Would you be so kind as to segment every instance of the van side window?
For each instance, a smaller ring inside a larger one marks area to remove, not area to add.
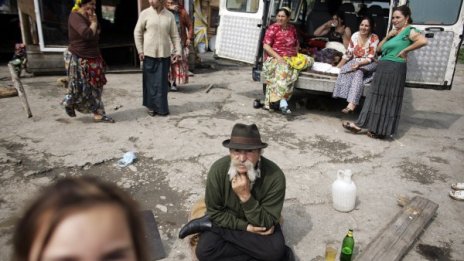
[[[259,0],[227,0],[226,3],[226,7],[228,11],[244,12],[249,13],[255,13],[258,11],[259,5]]]
[[[458,21],[459,17],[459,13],[461,9],[462,0],[448,0],[444,5],[443,1],[431,0],[409,0],[409,6],[413,12],[413,23],[416,24],[439,25],[453,25]]]

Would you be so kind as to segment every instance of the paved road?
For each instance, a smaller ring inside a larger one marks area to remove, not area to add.
[[[37,189],[62,176],[94,174],[116,182],[129,191],[138,199],[143,208],[152,210],[157,218],[168,260],[190,260],[190,254],[185,242],[177,239],[178,228],[186,221],[189,207],[203,195],[206,174],[212,162],[228,152],[220,143],[229,136],[235,122],[256,123],[269,146],[264,152],[266,156],[279,164],[287,175],[287,190],[283,216],[285,238],[300,260],[317,260],[322,258],[326,241],[341,241],[348,228],[353,228],[356,242],[356,254],[362,251],[378,232],[400,209],[395,202],[398,195],[425,197],[439,204],[438,214],[403,260],[460,260],[464,254],[463,242],[464,226],[464,203],[452,200],[447,195],[450,183],[463,180],[464,160],[464,67],[459,65],[453,91],[436,91],[407,88],[398,136],[389,141],[373,140],[364,135],[352,135],[341,129],[341,119],[355,119],[355,114],[347,117],[338,112],[344,104],[329,97],[311,96],[297,93],[292,103],[295,114],[289,117],[252,108],[252,99],[261,95],[260,84],[251,81],[250,67],[223,63],[215,65],[215,69],[199,71],[180,92],[169,94],[171,115],[167,117],[149,117],[141,105],[141,74],[111,74],[103,96],[107,111],[117,121],[114,125],[93,123],[89,115],[68,118],[58,103],[66,90],[56,84],[57,76],[26,76],[23,80],[34,117],[27,119],[18,98],[0,99],[0,260],[7,260],[10,252],[13,225],[22,208]],[[339,213],[332,208],[330,187],[338,169],[352,169],[358,190],[357,208],[350,213]],[[128,150],[135,150],[140,159],[134,164],[122,169],[116,166],[117,160]],[[3,66],[0,70],[0,79],[9,75]],[[206,88],[212,82],[215,86],[206,94]],[[2,80],[0,85],[8,85],[8,81]]]

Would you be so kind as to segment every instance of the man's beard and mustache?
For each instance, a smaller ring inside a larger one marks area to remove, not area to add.
[[[244,165],[247,169],[247,173],[246,173],[251,184],[251,186],[260,175],[258,171],[253,164],[253,163],[248,160],[242,163],[236,159],[232,159],[228,173],[229,177],[229,180],[232,181],[232,180],[238,173],[239,166]]]

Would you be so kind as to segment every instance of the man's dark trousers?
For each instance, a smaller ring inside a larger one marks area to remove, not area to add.
[[[273,235],[260,235],[246,231],[225,229],[214,226],[211,231],[202,232],[196,250],[197,258],[201,261],[206,261],[210,260],[219,261],[249,261],[254,260],[277,261],[281,261],[285,253],[285,242],[280,225],[276,225]]]

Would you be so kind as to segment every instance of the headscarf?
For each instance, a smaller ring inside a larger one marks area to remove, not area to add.
[[[75,0],[74,7],[73,5],[72,12],[77,12],[79,10],[82,0]]]

